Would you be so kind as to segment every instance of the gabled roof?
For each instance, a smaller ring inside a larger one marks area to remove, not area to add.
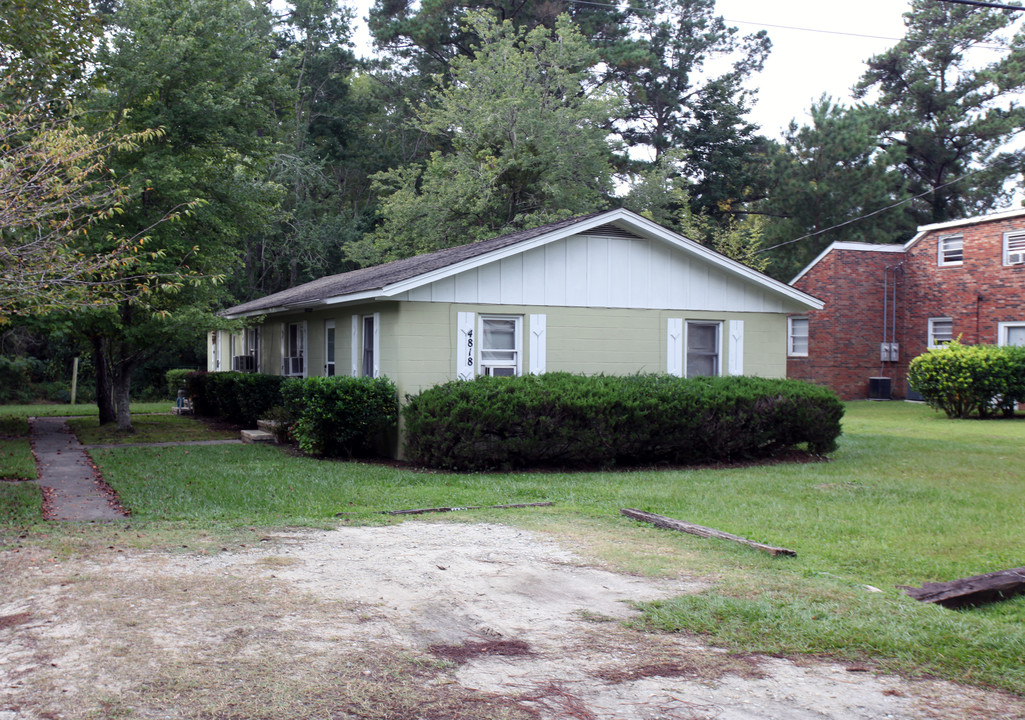
[[[952,230],[957,228],[989,222],[1005,220],[1025,216],[1025,208],[1016,208],[1009,210],[940,223],[919,226],[917,234],[904,245],[904,249],[909,249],[929,233],[937,231]]]
[[[832,243],[826,248],[791,280],[789,284],[792,285],[798,281],[831,252],[835,250],[844,250],[866,252],[899,253],[905,252],[905,246],[898,244],[873,244],[857,242],[847,242],[837,241]]]
[[[647,238],[660,240],[774,293],[814,308],[821,308],[821,301],[764,275],[625,209],[591,213],[490,239],[323,278],[229,308],[219,313],[230,319],[349,302],[384,299],[479,266],[567,237],[606,226]]]

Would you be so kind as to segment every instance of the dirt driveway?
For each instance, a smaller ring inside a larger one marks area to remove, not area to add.
[[[693,638],[639,633],[619,623],[633,612],[627,602],[696,591],[702,586],[691,579],[655,580],[617,574],[588,563],[544,536],[500,525],[408,522],[400,525],[275,534],[256,544],[207,555],[111,549],[89,559],[58,560],[38,549],[0,552],[0,720],[76,718],[140,718],[224,720],[522,718],[694,720],[937,718],[1025,718],[1022,700],[938,681],[910,681],[834,664],[731,654],[705,646]]]

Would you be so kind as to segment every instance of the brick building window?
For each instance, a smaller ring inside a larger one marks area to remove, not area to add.
[[[930,318],[928,322],[928,347],[935,348],[948,344],[953,340],[953,326],[951,318]]]
[[[1003,265],[1018,265],[1025,264],[1025,232],[1019,232],[1004,233],[1003,244]]]
[[[1025,322],[1009,322],[1005,323],[998,323],[998,345],[1025,346]]]
[[[938,266],[959,265],[963,263],[963,237],[960,235],[942,236],[938,239]]]
[[[808,317],[804,316],[792,316],[788,318],[788,356],[797,357],[808,357],[809,320]]]

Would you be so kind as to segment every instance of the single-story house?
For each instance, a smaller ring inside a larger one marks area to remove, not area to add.
[[[254,319],[254,326],[240,334],[210,333],[208,369],[255,371],[301,377],[320,375],[387,376],[397,384],[400,398],[441,382],[480,376],[565,371],[589,374],[669,373],[677,376],[730,375],[787,376],[787,315],[821,309],[824,303],[627,210],[619,209],[585,215],[482,241],[323,278],[224,310],[223,317]]]

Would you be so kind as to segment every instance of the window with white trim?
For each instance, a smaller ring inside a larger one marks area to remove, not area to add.
[[[324,321],[325,353],[325,363],[324,368],[326,376],[330,377],[336,375],[336,330],[335,319]]]
[[[522,358],[522,318],[518,316],[492,316],[480,315],[479,373],[483,375],[500,376],[517,376],[521,374]]]
[[[1003,265],[1025,265],[1025,231],[1011,232],[1005,233],[1003,237]]]
[[[720,350],[721,323],[715,322],[697,322],[687,321],[686,326],[686,361],[685,376],[689,378],[705,376],[719,376],[720,370],[721,348]]]
[[[788,356],[797,357],[804,357],[808,356],[809,320],[808,316],[792,316],[788,318]]]
[[[1025,346],[1025,322],[1006,322],[1004,323],[998,323],[998,345]]]
[[[362,330],[363,346],[362,350],[361,375],[364,377],[375,377],[375,328],[376,315],[367,315],[362,317]]]
[[[959,235],[953,235],[949,236],[941,236],[938,240],[938,266],[958,265],[962,264],[964,256],[963,247],[963,236]]]
[[[953,324],[951,318],[930,318],[928,322],[928,347],[935,348],[948,344],[953,340]]]
[[[282,374],[287,376],[306,377],[306,360],[305,356],[306,346],[306,322],[287,323],[284,328],[283,349],[284,348]]]
[[[230,340],[232,363],[232,370],[243,372],[256,372],[260,371],[259,362],[259,328],[244,328],[241,336],[232,335]]]

